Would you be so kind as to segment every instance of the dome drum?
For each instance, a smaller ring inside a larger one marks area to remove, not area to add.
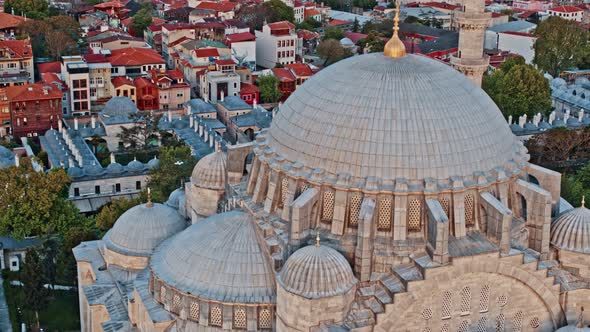
[[[168,285],[151,271],[149,279],[149,290],[155,300],[163,306],[165,310],[185,321],[187,324],[193,324],[201,326],[207,326],[233,330],[244,330],[251,326],[256,326],[258,330],[267,331],[273,330],[273,324],[275,320],[275,305],[266,303],[244,304],[245,303],[222,302],[201,298],[192,294],[181,291]],[[227,320],[227,312],[231,313],[231,320]]]

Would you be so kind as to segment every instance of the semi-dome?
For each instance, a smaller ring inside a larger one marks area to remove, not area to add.
[[[521,162],[524,152],[522,146],[517,143],[501,113],[489,96],[462,74],[447,65],[424,56],[409,55],[396,59],[388,58],[379,52],[349,58],[328,67],[310,78],[289,97],[275,117],[269,131],[264,135],[268,148],[263,152],[275,153],[289,162],[301,162],[307,170],[324,169],[324,176],[334,178],[341,173],[348,173],[353,181],[374,177],[386,180],[405,178],[410,181],[446,179],[455,176],[471,176],[503,167],[511,169],[514,161]]]
[[[344,257],[334,249],[318,243],[298,250],[289,257],[281,271],[277,277],[278,282],[288,291],[297,295],[307,298],[318,298],[332,296],[341,295],[349,291],[357,282],[349,263]]]
[[[191,177],[192,184],[202,188],[221,190],[225,188],[226,181],[227,177],[226,170],[227,156],[221,151],[217,151],[202,158],[194,167]]]
[[[230,212],[215,215],[198,222],[176,236],[164,242],[151,257],[150,263],[154,275],[172,288],[205,299],[229,303],[275,303],[275,290],[274,273],[257,239],[255,225],[249,214],[235,210]]]
[[[157,203],[148,203],[138,205],[128,210],[119,217],[112,229],[108,231],[103,240],[109,249],[124,255],[139,256],[149,256],[153,251],[161,242],[184,229],[185,227],[185,221],[177,211],[165,205]]]
[[[551,227],[551,244],[560,249],[583,253],[590,253],[590,210],[583,206],[565,212],[553,221]]]
[[[166,204],[167,205],[176,209],[178,209],[180,205],[179,206],[181,196],[185,195],[183,188],[178,188],[175,190],[170,194]]]

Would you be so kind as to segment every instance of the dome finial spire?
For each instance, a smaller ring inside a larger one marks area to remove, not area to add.
[[[147,200],[146,207],[150,207],[149,208],[153,207],[152,197],[151,193],[151,189],[149,186],[147,189]]]
[[[585,207],[585,195],[583,195],[581,203],[581,207]]]
[[[319,230],[320,229],[316,230],[316,247],[320,247],[320,234]]]
[[[384,48],[384,55],[388,57],[395,58],[400,58],[406,55],[405,47],[398,34],[399,29],[400,13],[400,7],[401,5],[399,0],[396,0],[396,4],[394,22],[393,33],[392,37],[386,44]]]

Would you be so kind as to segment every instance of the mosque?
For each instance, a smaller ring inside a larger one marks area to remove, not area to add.
[[[406,55],[396,31],[383,52],[348,58],[328,67],[308,80],[281,106],[268,130],[263,130],[252,143],[225,147],[200,159],[186,185],[173,192],[165,205],[148,201],[125,212],[102,240],[81,243],[74,250],[77,263],[82,331],[415,331],[425,332],[512,331],[589,331],[590,315],[582,309],[590,306],[590,212],[583,204],[577,209],[560,198],[560,174],[530,163],[527,151],[511,132],[496,105],[473,81],[446,64],[418,55]],[[481,63],[458,59],[454,63],[463,66]],[[246,154],[251,163],[244,167]]]

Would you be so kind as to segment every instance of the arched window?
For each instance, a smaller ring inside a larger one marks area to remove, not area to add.
[[[470,287],[466,286],[461,291],[461,301],[460,310],[462,314],[466,314],[470,313],[471,303],[471,292]]]
[[[198,302],[194,301],[192,303],[191,301],[190,307],[189,318],[194,321],[197,322],[199,321],[200,311],[200,305]]]
[[[392,211],[392,197],[384,197],[379,200],[379,205],[378,228],[379,230],[388,231],[391,229]]]
[[[234,308],[234,312],[233,327],[236,329],[246,329],[247,325],[246,312],[244,307],[236,307],[238,308]]]
[[[209,321],[210,325],[215,326],[221,327],[222,325],[222,310],[220,306],[218,305],[212,305],[211,308],[210,313],[210,317]]]
[[[449,291],[445,291],[442,295],[441,317],[443,319],[448,319],[451,317],[452,305],[452,295]]]
[[[480,293],[480,297],[479,310],[481,313],[488,312],[489,308],[490,289],[489,285],[484,285],[481,290]]]
[[[411,201],[408,208],[407,217],[407,231],[420,231],[421,227],[421,204],[420,200],[416,199]]]
[[[513,321],[513,331],[516,332],[520,332],[522,329],[522,324],[524,316],[524,314],[522,311],[518,311],[514,316]]]
[[[354,192],[351,194],[350,201],[349,223],[349,227],[358,227],[359,215],[362,202],[362,194],[359,192]]]
[[[467,194],[464,199],[465,219],[465,223],[468,227],[469,226],[475,225],[474,206],[474,198],[472,194]]]
[[[334,192],[330,190],[326,190],[323,194],[323,201],[322,218],[321,218],[323,222],[327,223],[331,223],[332,219],[333,219],[334,203]]]

